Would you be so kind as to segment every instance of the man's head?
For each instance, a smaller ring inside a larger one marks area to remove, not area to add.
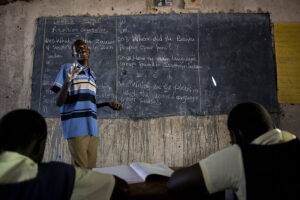
[[[256,103],[250,102],[242,103],[235,106],[229,114],[227,124],[230,132],[231,138],[233,143],[242,144],[248,144],[252,142],[256,138],[268,131],[274,128],[274,125],[270,115],[266,109],[261,105]]]
[[[44,152],[47,135],[47,128],[46,123],[43,117],[37,112],[32,110],[24,109],[18,109],[20,110],[15,110],[8,113],[0,119],[0,151],[14,151],[29,157],[36,162],[41,162]]]
[[[75,59],[79,61],[88,60],[90,56],[90,50],[85,42],[81,40],[76,40],[72,45],[72,55]]]

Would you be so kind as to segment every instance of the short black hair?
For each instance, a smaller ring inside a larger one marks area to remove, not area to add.
[[[240,130],[244,136],[249,141],[251,141],[268,131],[272,128],[274,128],[274,125],[271,117],[267,110],[261,105],[257,103],[253,102],[247,102],[239,104],[232,109],[228,116],[228,118],[227,125],[230,132],[232,133],[236,130]]]
[[[45,139],[47,136],[47,126],[44,117],[37,112],[33,110],[27,109],[18,109],[8,113],[1,118],[0,123],[0,150],[3,151],[5,150],[10,151],[14,151],[18,149],[26,149],[34,140]]]
[[[77,45],[82,44],[87,44],[82,40],[75,40],[77,41],[73,42],[72,47],[72,53],[74,53],[74,49]]]
[[[76,40],[73,44],[73,45],[86,44],[83,40]]]

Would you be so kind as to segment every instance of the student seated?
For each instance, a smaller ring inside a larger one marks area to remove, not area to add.
[[[189,167],[174,172],[169,180],[167,186],[170,193],[177,196],[200,196],[209,193],[211,194],[228,189],[232,189],[239,200],[262,199],[282,199],[286,200],[293,199],[300,199],[300,171],[300,140],[293,135],[287,132],[274,128],[272,120],[269,114],[263,106],[252,102],[237,105],[229,114],[227,123],[233,145],[215,153],[195,164]]]
[[[10,112],[1,119],[0,124],[0,195],[1,199],[47,199],[51,200],[82,199],[125,199],[128,186],[125,181],[114,176],[100,173],[59,162],[41,163],[43,157],[47,135],[47,129],[45,120],[40,114],[32,110],[22,109]]]

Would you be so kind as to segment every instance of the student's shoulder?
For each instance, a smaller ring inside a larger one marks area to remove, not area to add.
[[[229,146],[222,149],[214,153],[203,159],[199,161],[200,167],[202,164],[213,165],[211,166],[218,164],[225,163],[232,159],[232,158],[236,159],[240,159],[242,158],[242,154],[240,146],[236,144]]]
[[[215,155],[219,156],[217,157],[229,156],[239,154],[241,153],[241,147],[239,145],[235,144],[233,144],[218,151],[213,154],[212,154],[208,157],[211,157]]]

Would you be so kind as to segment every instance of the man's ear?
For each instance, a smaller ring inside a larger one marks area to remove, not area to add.
[[[72,53],[71,54],[73,58],[76,58],[77,53],[76,48],[73,44],[72,46]]]
[[[38,163],[42,161],[44,153],[46,142],[46,138],[42,138],[42,139],[37,140],[35,144],[32,152],[32,156],[31,156],[34,161]]]
[[[244,136],[241,130],[236,128],[231,130],[230,131],[231,139],[233,144],[242,144],[246,141],[245,140]]]
[[[240,144],[244,144],[248,142],[248,141],[243,131],[239,129],[238,129],[235,131],[236,143],[242,145]]]
[[[230,134],[230,137],[231,141],[230,142],[232,145],[237,143],[236,139],[237,141],[236,137],[235,132],[234,130],[229,130]]]

